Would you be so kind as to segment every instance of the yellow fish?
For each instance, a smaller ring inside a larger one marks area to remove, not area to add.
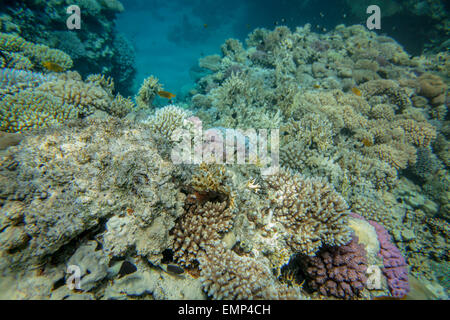
[[[64,70],[63,67],[62,67],[56,63],[50,61],[46,61],[41,64],[47,69],[47,70],[55,72],[62,72]]]
[[[175,97],[176,97],[176,95],[172,93],[165,91],[160,91],[159,90],[158,95],[161,97],[169,99],[169,100]]]
[[[363,138],[362,141],[363,145],[367,147],[369,147],[373,145],[373,143],[370,139],[366,138]]]
[[[358,88],[354,87],[353,86],[352,91],[355,95],[360,96],[363,94],[361,92]]]

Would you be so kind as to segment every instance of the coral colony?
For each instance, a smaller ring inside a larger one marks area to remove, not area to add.
[[[449,164],[448,87],[450,64],[448,51],[412,56],[393,38],[375,33],[362,25],[338,25],[331,31],[316,33],[309,24],[291,29],[285,26],[250,29],[245,41],[229,38],[220,46],[221,54],[201,56],[196,70],[202,70],[194,86],[185,97],[168,92],[157,77],[149,74],[134,97],[128,91],[135,72],[134,51],[125,37],[113,34],[114,16],[125,9],[118,0],[81,0],[81,28],[90,36],[81,40],[78,33],[62,34],[31,9],[0,14],[0,298],[17,299],[412,299],[448,299],[449,282],[450,186]],[[41,36],[35,36],[23,21],[39,21]],[[83,13],[96,17],[105,32],[100,34]],[[55,13],[65,8],[57,1],[53,2]],[[157,101],[170,102],[159,108]]]

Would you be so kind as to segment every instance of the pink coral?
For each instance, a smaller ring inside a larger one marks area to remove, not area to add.
[[[351,299],[359,296],[361,291],[365,288],[367,278],[365,274],[367,269],[366,252],[363,245],[358,244],[358,238],[354,235],[351,241],[346,245],[322,248],[315,257],[310,257],[304,256],[300,261],[307,279],[307,284],[310,288],[319,292],[325,296],[333,296],[345,299]]]

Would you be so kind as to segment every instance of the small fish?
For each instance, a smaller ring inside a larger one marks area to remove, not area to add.
[[[322,87],[318,84],[314,84],[313,87],[317,89],[320,89]]]
[[[164,98],[171,99],[175,97],[176,97],[176,95],[172,93],[165,91],[159,91],[158,94],[159,96]]]
[[[352,91],[355,95],[360,96],[363,94],[361,92],[358,88],[354,87],[353,86]]]
[[[203,27],[206,28],[208,27],[208,24],[204,23],[206,24],[203,24]]]
[[[47,70],[55,72],[61,72],[65,69],[58,64],[50,61],[46,61],[41,64],[47,69]]]
[[[362,142],[365,147],[369,147],[373,145],[373,143],[370,139],[366,138],[364,138],[363,137]]]
[[[169,272],[175,274],[180,274],[184,273],[184,269],[176,265],[168,264],[167,267],[167,272]]]

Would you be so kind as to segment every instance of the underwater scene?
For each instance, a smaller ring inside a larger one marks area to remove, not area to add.
[[[450,76],[450,2],[441,0],[227,0],[1,0],[0,5],[0,300],[448,300],[450,287],[450,116],[448,112]]]

